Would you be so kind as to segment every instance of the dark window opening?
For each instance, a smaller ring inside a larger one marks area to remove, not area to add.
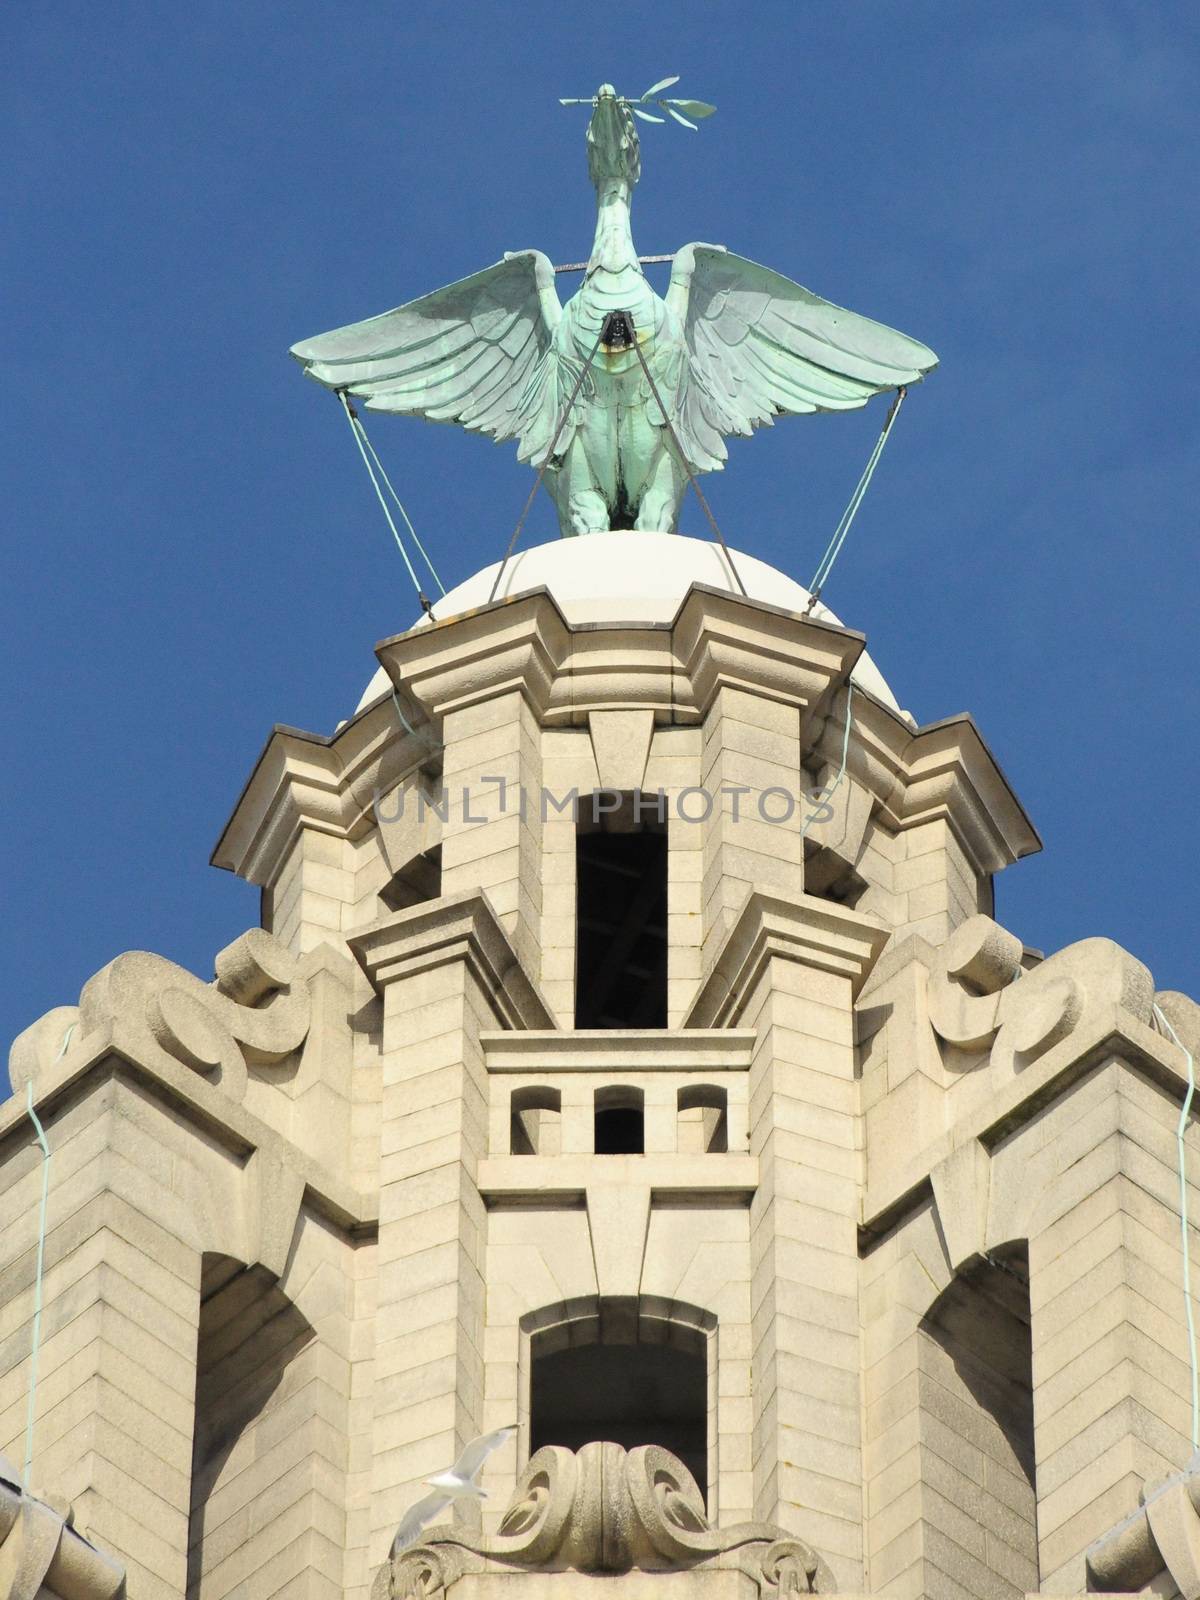
[[[594,1153],[601,1155],[644,1153],[644,1111],[642,1091],[628,1088],[609,1088],[596,1091],[594,1121]]]
[[[683,1460],[705,1496],[708,1488],[707,1367],[703,1335],[695,1333],[694,1340],[674,1339],[670,1345],[595,1344],[539,1355],[534,1341],[531,1380],[531,1449],[554,1443],[576,1451],[590,1441],[612,1441],[627,1449],[655,1443]],[[675,1329],[680,1336],[691,1330]]]
[[[513,1090],[510,1102],[510,1153],[516,1155],[556,1155],[560,1153],[561,1097],[559,1090],[533,1086]]]
[[[728,1139],[727,1093],[724,1088],[708,1085],[695,1085],[679,1089],[677,1098],[678,1112],[677,1146],[680,1153],[727,1153],[729,1148]]]
[[[608,830],[581,830],[577,837],[576,1028],[661,1028],[667,1024],[667,834],[660,826],[631,823],[624,809],[620,814],[601,818]],[[632,828],[637,831],[617,831],[617,822]]]

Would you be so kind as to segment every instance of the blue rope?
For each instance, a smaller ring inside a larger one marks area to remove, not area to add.
[[[1186,1057],[1188,1085],[1176,1131],[1180,1203],[1183,1289],[1188,1336],[1191,1379],[1192,1435],[1193,1450],[1200,1450],[1200,1370],[1197,1363],[1197,1341],[1191,1289],[1190,1253],[1185,1136],[1196,1086],[1193,1055],[1182,1043],[1173,1027],[1156,1003],[1152,1009],[1160,1026]]]
[[[882,429],[858,483],[829,543],[810,584],[810,599],[807,611],[812,610],[830,573],[868,488],[895,420],[907,392],[906,387],[899,387]]]

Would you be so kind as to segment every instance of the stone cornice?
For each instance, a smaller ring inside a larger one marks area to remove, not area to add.
[[[365,1195],[309,1156],[198,1073],[165,1057],[149,1062],[143,1057],[133,1032],[118,1019],[73,1040],[59,1061],[39,1071],[34,1106],[43,1117],[90,1079],[128,1073],[223,1149],[248,1161],[260,1152],[301,1181],[304,1198],[310,1208],[349,1232],[371,1232],[378,1224],[378,1197]],[[28,1136],[28,1116],[24,1099],[14,1094],[0,1108],[0,1150],[9,1139]]]
[[[863,634],[697,584],[692,586],[671,626],[675,655],[690,684],[692,702],[700,716],[706,713],[720,687],[737,687],[807,710],[821,700],[851,671],[866,645]]]
[[[533,980],[528,976],[486,893],[455,894],[394,913],[351,935],[346,941],[379,995],[398,979],[454,962],[464,962],[494,1008],[499,1022],[511,1029],[552,1029],[555,1021]]]
[[[481,1035],[487,1069],[492,1073],[557,1073],[677,1071],[728,1072],[749,1070],[756,1035],[754,1029],[689,1029],[685,1034],[674,1030],[613,1030],[498,1032]]]
[[[904,753],[905,776],[884,799],[884,813],[899,831],[943,816],[952,824],[980,872],[992,873],[1041,849],[1041,840],[972,719],[964,714],[921,727],[912,737]]]
[[[639,1155],[493,1156],[479,1162],[477,1186],[486,1200],[529,1198],[580,1201],[590,1188],[635,1186],[649,1188],[652,1194],[726,1195],[748,1200],[758,1187],[758,1158],[743,1153],[701,1154],[662,1154]]]
[[[330,738],[283,726],[275,727],[255,766],[210,858],[212,864],[261,886],[270,885],[300,832],[306,829],[343,838],[357,837],[369,818],[375,793],[391,789],[400,779],[430,758],[429,738],[403,732],[389,697],[367,708]]]
[[[929,1195],[932,1172],[958,1148],[976,1139],[988,1150],[1038,1115],[1074,1083],[1116,1059],[1160,1085],[1181,1102],[1188,1089],[1178,1048],[1127,1010],[1112,1004],[1096,1010],[1091,1019],[985,1098],[971,1111],[957,1115],[951,1131],[915,1154],[908,1166],[884,1183],[867,1184],[860,1227],[868,1237],[882,1235]]]
[[[815,749],[830,762],[840,762],[842,714],[827,716],[863,649],[862,634],[701,585],[692,586],[671,624],[568,624],[545,588],[531,591],[383,641],[376,651],[402,698],[416,734],[405,734],[388,696],[367,707],[329,739],[283,727],[273,732],[213,853],[213,863],[260,885],[270,885],[302,828],[354,839],[371,824],[371,800],[418,767],[438,763],[441,719],[447,713],[516,689],[545,727],[583,725],[593,709],[651,707],[658,720],[684,724],[700,722],[720,687],[735,687],[800,708],[815,727]],[[960,715],[914,731],[906,719],[862,690],[855,693],[847,773],[869,792],[884,822],[896,832],[944,818],[979,873],[987,875],[1041,848],[1041,841],[972,720]]]
[[[752,890],[727,934],[684,1024],[685,1028],[735,1025],[770,959],[779,957],[847,978],[855,996],[889,937],[888,931],[869,918],[840,904],[805,895],[794,901],[782,899],[763,890]]]
[[[537,716],[544,716],[553,684],[569,650],[571,630],[554,600],[543,588],[425,627],[416,628],[383,641],[376,648],[377,656],[395,685],[406,689],[432,719],[514,690],[520,690]]]
[[[852,710],[854,727],[847,754],[847,774],[871,793],[884,822],[897,833],[941,818],[949,823],[978,873],[989,874],[1041,849],[1040,838],[971,717],[962,714],[913,730],[904,720],[856,687]],[[813,741],[813,749],[831,765],[840,763],[844,724],[844,704],[840,701]]]

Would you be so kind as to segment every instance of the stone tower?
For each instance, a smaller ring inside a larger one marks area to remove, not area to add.
[[[745,597],[716,546],[681,537],[614,533],[558,542],[518,556],[491,603],[492,568],[377,650],[380,668],[357,712],[328,736],[275,728],[221,836],[213,862],[262,887],[262,922],[217,955],[211,984],[147,953],[123,954],[15,1042],[12,1098],[0,1111],[0,1449],[23,1458],[35,1309],[41,1307],[31,1485],[0,1464],[0,1600],[560,1600],[750,1600],[815,1591],[942,1600],[1099,1591],[1200,1595],[1200,1488],[1191,1472],[1193,1364],[1181,1291],[1179,1121],[1197,1010],[1112,942],[1094,938],[1045,957],[991,919],[993,875],[1039,847],[1035,831],[969,716],[915,726],[849,630],[782,573],[735,553]],[[487,1460],[484,1502],[467,1502],[391,1558],[392,1533],[428,1478],[477,1434],[513,1422],[517,1434]],[[44,1250],[37,1251],[44,1164],[29,1108],[51,1152]]]

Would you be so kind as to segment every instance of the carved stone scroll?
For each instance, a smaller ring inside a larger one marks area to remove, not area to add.
[[[77,1008],[57,1008],[24,1031],[15,1041],[10,1056],[10,1074],[16,1091],[52,1064],[69,1038],[73,1046],[106,1024],[119,1027],[125,1039],[150,1055],[162,1054],[209,1078],[236,1101],[245,1097],[248,1067],[265,1067],[285,1059],[306,1040],[312,1003],[307,982],[299,976],[297,959],[269,933],[257,927],[246,932],[216,956],[216,980],[211,986],[163,957],[144,952],[129,952],[116,958],[85,984]]]
[[[666,1574],[704,1568],[735,1568],[753,1579],[765,1600],[787,1595],[834,1592],[832,1573],[820,1557],[802,1541],[769,1524],[749,1523],[722,1530],[709,1526],[702,1496],[688,1469],[664,1448],[648,1444],[627,1452],[616,1443],[599,1441],[586,1445],[576,1454],[561,1446],[546,1446],[533,1456],[518,1481],[496,1537],[481,1538],[446,1529],[425,1534],[422,1544],[394,1556],[377,1575],[371,1600],[441,1600],[463,1573],[521,1569],[551,1572],[578,1571],[613,1574],[633,1570]]]
[[[1087,1575],[1089,1591],[1132,1592],[1145,1589],[1161,1573],[1166,1572],[1184,1600],[1200,1600],[1200,1455],[1194,1456],[1185,1471],[1143,1487],[1138,1508],[1087,1551]]]
[[[1108,939],[1087,939],[1066,947],[1028,972],[1022,967],[1023,947],[1019,940],[985,915],[975,915],[959,926],[943,947],[929,982],[929,1014],[936,1033],[947,1043],[972,1052],[990,1048],[990,1062],[1015,1069],[1027,1065],[1077,1029],[1088,1012],[1094,1013],[1101,1005],[1117,1005],[1148,1022],[1153,1000],[1153,982],[1146,968]]]
[[[0,1455],[0,1595],[6,1600],[103,1600],[124,1600],[125,1576],[121,1566],[74,1531],[70,1507],[42,1500],[21,1489],[15,1469]]]

